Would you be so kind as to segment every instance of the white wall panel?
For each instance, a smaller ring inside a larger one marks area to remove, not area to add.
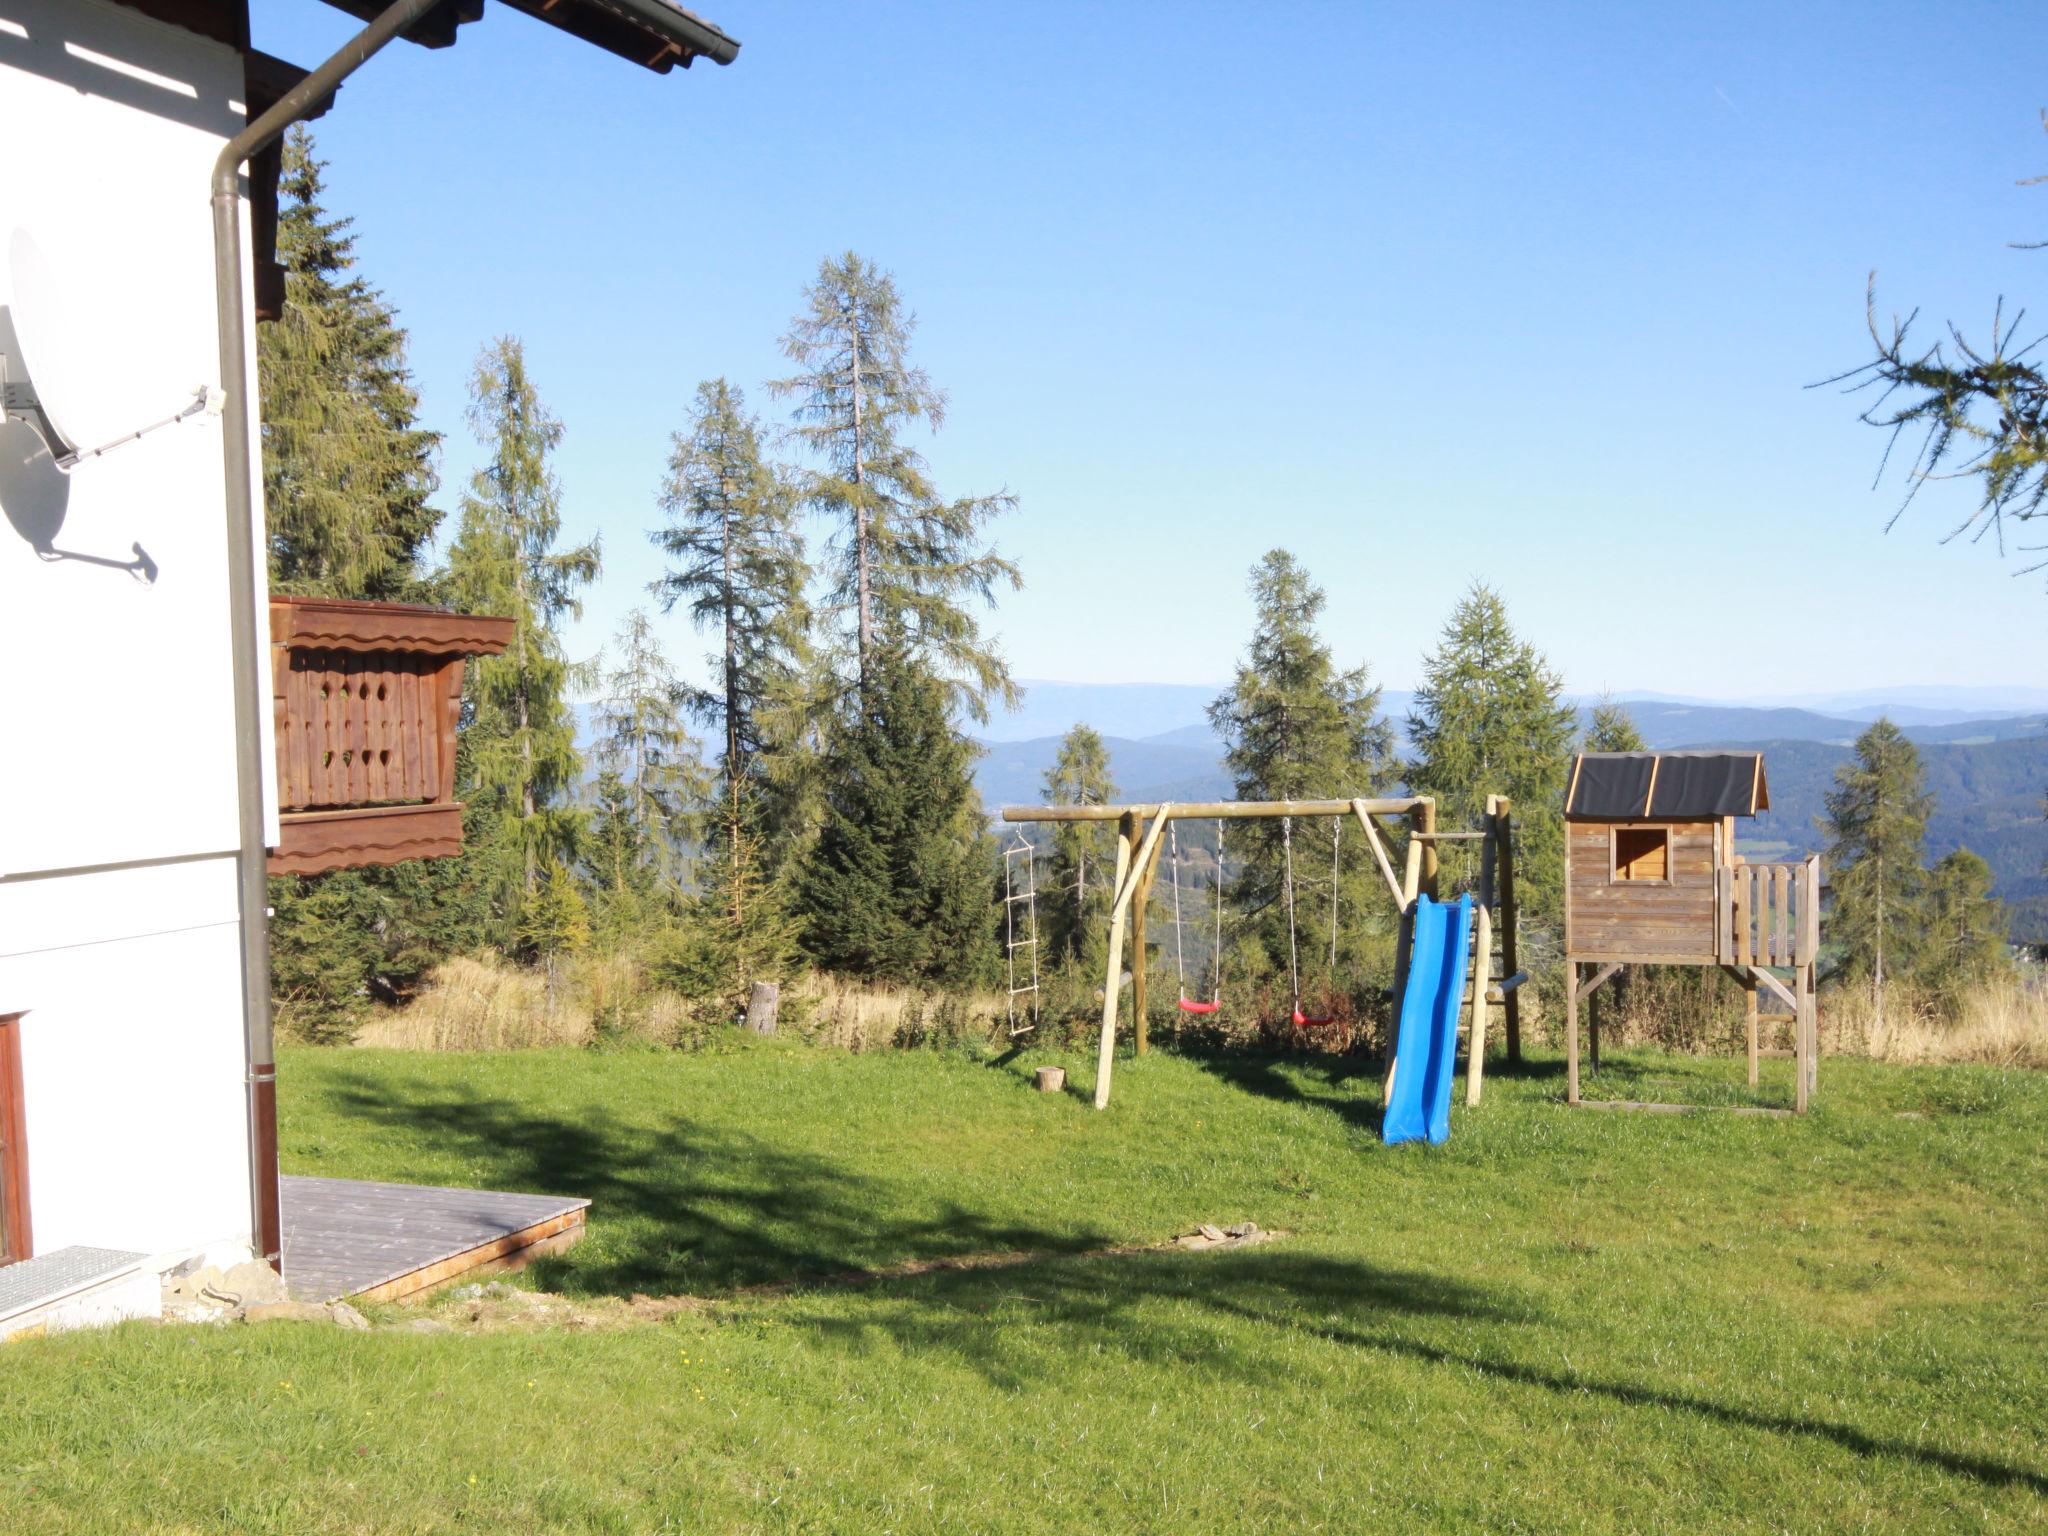
[[[205,417],[162,431],[62,476],[35,457],[27,428],[9,427],[0,448],[0,716],[9,722],[9,750],[0,756],[0,874],[91,866],[229,849],[235,845],[235,793],[220,421]],[[36,341],[58,337],[50,373],[69,382],[67,414],[109,435],[174,412],[197,386],[219,382],[207,173],[224,137],[240,128],[241,66],[231,49],[92,0],[0,0],[0,93],[0,243],[26,229],[43,253],[56,295],[30,295]],[[70,554],[128,561],[139,544],[157,568],[153,584],[81,558],[51,558],[36,542]],[[17,304],[13,262],[0,259],[0,352]]]

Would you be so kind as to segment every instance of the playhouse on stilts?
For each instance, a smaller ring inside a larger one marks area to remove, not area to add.
[[[1768,1022],[1791,1025],[1795,1071],[1795,1110],[1803,1113],[1816,1086],[1817,1026],[1815,983],[1821,900],[1821,862],[1749,863],[1736,850],[1736,823],[1770,807],[1762,755],[1753,751],[1582,753],[1573,761],[1564,809],[1567,839],[1566,922],[1567,1101],[1588,1107],[1674,1109],[1678,1106],[1580,1098],[1580,1007],[1624,965],[1717,966],[1741,984],[1746,995],[1748,1083],[1758,1085],[1759,1025]],[[1599,1069],[1598,1021],[1590,1036],[1591,1068]],[[1760,1013],[1761,996],[1777,1005],[1772,1013]]]

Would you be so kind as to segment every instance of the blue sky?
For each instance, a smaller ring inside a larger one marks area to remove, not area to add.
[[[668,442],[699,379],[725,373],[774,417],[759,383],[782,368],[776,345],[822,255],[852,248],[891,269],[922,321],[917,356],[951,395],[952,418],[927,449],[942,490],[1019,496],[997,539],[1027,579],[989,620],[1020,677],[1205,683],[1226,677],[1250,627],[1245,572],[1274,543],[1293,549],[1330,591],[1326,633],[1340,660],[1404,687],[1463,587],[1487,579],[1574,687],[1747,697],[1920,683],[2037,684],[2048,633],[2048,582],[1992,550],[1937,542],[1974,503],[1966,487],[1935,487],[1889,536],[1899,481],[1870,489],[1882,443],[1838,393],[1801,387],[1864,358],[1863,283],[1876,267],[1880,302],[1985,330],[1995,297],[2048,304],[2048,255],[2008,244],[2048,236],[2048,190],[2015,184],[2048,168],[2045,11],[2034,5],[1597,6],[800,4],[705,0],[701,10],[744,43],[735,65],[655,76],[495,5],[446,52],[397,45],[359,74],[316,130],[333,208],[357,218],[363,268],[403,313],[427,423],[446,432],[443,507],[477,462],[461,412],[477,346],[513,331],[568,433],[558,459],[569,536],[603,533],[607,570],[570,645],[592,652],[660,570],[646,537]],[[354,23],[315,0],[255,0],[257,45],[310,66]],[[670,648],[693,663],[702,647],[675,618]]]

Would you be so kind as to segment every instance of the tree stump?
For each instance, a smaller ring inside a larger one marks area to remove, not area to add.
[[[1065,1084],[1065,1069],[1057,1066],[1047,1066],[1036,1069],[1035,1076],[1035,1085],[1039,1092],[1051,1093],[1062,1091]]]
[[[776,1033],[779,1004],[779,985],[771,982],[755,982],[753,986],[745,1017],[746,1028],[758,1036],[771,1036]]]

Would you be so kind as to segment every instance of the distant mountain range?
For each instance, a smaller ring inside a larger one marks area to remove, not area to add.
[[[1815,819],[1855,736],[1880,713],[1889,714],[1920,747],[1937,810],[1927,833],[1930,858],[1966,844],[1989,861],[2018,939],[2048,942],[2048,821],[2043,820],[2042,795],[2048,788],[2048,691],[1893,689],[1873,696],[1841,695],[1806,704],[1632,698],[1623,700],[1652,748],[1744,747],[1765,752],[1773,810],[1743,829],[1742,844],[1760,858],[1817,850]],[[1024,716],[1049,729],[1029,738],[990,731],[976,774],[985,805],[1037,803],[1063,733],[1082,720],[1103,731],[1120,793],[1132,801],[1228,798],[1233,790],[1221,764],[1221,746],[1201,711],[1220,689],[1172,685],[1031,684]],[[1388,691],[1382,703],[1398,728],[1413,696]],[[2006,702],[2011,713],[1981,713],[1971,706]]]

